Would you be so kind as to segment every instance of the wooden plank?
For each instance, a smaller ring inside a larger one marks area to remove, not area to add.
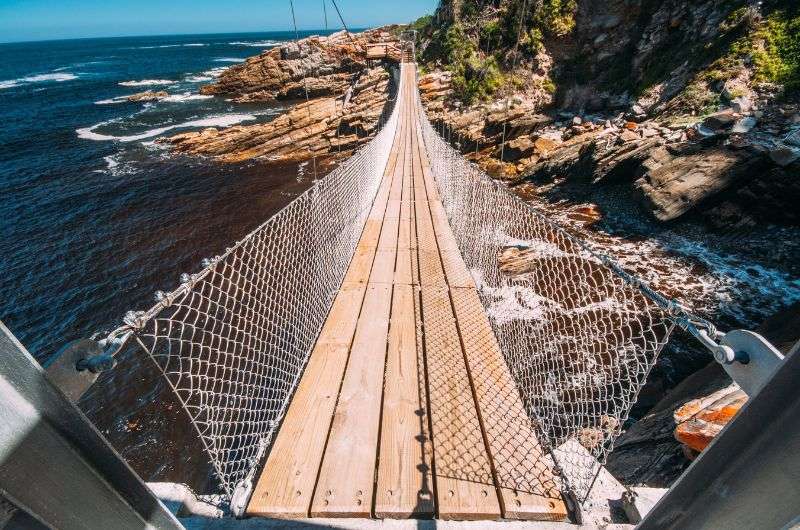
[[[500,517],[500,507],[494,484],[490,465],[454,319],[447,288],[426,287],[422,289],[421,296],[425,354],[426,360],[436,483],[438,516],[443,519],[494,519]]]
[[[473,279],[466,267],[459,251],[443,250],[440,254],[444,268],[446,280],[447,284],[452,288],[474,288],[475,286]]]
[[[396,263],[394,277],[394,281],[395,285],[414,285],[414,276],[412,270],[413,265],[412,256],[413,251],[409,249],[397,249]]]
[[[369,517],[373,494],[383,378],[392,293],[392,285],[369,284],[346,371],[323,459],[311,508],[311,517]]]
[[[424,391],[421,395],[417,350],[416,323],[414,313],[414,288],[410,285],[395,285],[388,347],[379,461],[375,500],[375,516],[381,518],[431,517],[434,512],[433,488],[429,450],[425,451],[425,445],[430,443],[424,427],[427,421]]]
[[[312,352],[308,363],[269,455],[262,474],[256,485],[247,510],[247,514],[286,518],[301,518],[307,516],[320,463],[345,367],[357,317],[361,308],[366,286],[362,285],[341,290],[334,303],[319,339]]]
[[[394,280],[395,275],[396,249],[380,249],[376,252],[372,271],[369,282],[371,284],[392,284]]]
[[[561,521],[566,519],[567,512],[558,490],[552,470],[554,466],[552,458],[542,450],[532,424],[526,412],[516,385],[508,369],[477,293],[474,289],[451,289],[451,295],[469,369],[487,442],[492,459],[504,517],[517,519]]]
[[[358,246],[349,266],[343,284],[362,283],[366,284],[368,280],[375,254],[376,248],[368,246]]]
[[[400,221],[400,201],[390,199],[386,209],[383,226],[380,234],[380,238],[378,244],[379,249],[397,249],[398,232]],[[399,177],[394,178],[399,181]]]

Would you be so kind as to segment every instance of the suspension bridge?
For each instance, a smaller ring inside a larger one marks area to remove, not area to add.
[[[111,369],[110,357],[129,346],[140,348],[154,361],[184,409],[212,465],[219,487],[233,514],[282,518],[318,517],[562,520],[579,509],[620,433],[648,373],[676,327],[686,330],[706,346],[748,393],[756,394],[781,359],[762,338],[748,332],[719,333],[714,326],[664,297],[543,215],[461,157],[428,122],[418,93],[413,52],[404,47],[394,105],[380,132],[342,165],[195,274],[184,274],[176,290],[156,293],[157,303],[147,311],[131,311],[91,356],[65,359],[69,374],[59,384],[68,396],[76,371]],[[142,500],[146,495],[127,483],[128,497]]]
[[[136,341],[156,362],[190,417],[235,513],[284,518],[317,517],[363,517],[564,520],[569,503],[579,503],[608,454],[648,373],[675,324],[672,303],[647,290],[607,258],[597,254],[464,160],[427,121],[416,87],[416,67],[406,49],[393,111],[379,134],[340,167],[222,255],[207,261],[202,272],[185,276],[176,291],[156,294],[159,302],[148,311],[131,313],[109,341]]]

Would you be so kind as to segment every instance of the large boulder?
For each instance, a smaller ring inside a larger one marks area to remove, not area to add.
[[[676,151],[666,147],[659,148],[652,158],[659,160],[635,183],[641,202],[645,209],[657,219],[663,221],[673,220],[683,215],[701,203],[753,175],[755,171],[763,169],[764,161],[762,156],[747,150],[736,151],[723,147],[717,146],[691,153]]]

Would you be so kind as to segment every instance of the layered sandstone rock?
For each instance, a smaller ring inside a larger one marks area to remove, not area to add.
[[[390,61],[367,61],[366,52],[371,44],[397,42],[391,27],[354,34],[340,32],[327,37],[314,36],[267,51],[227,70],[214,83],[200,88],[203,94],[223,95],[237,102],[258,102],[293,101],[287,110],[268,123],[236,126],[222,129],[213,128],[176,135],[161,141],[171,144],[176,152],[210,157],[221,162],[239,162],[252,159],[298,162],[318,157],[342,159],[371,137],[377,130],[382,113],[387,112],[393,69]]]
[[[222,162],[238,162],[257,158],[272,161],[302,161],[317,157],[336,155],[346,156],[355,148],[369,139],[375,132],[379,124],[379,118],[386,109],[390,75],[382,66],[364,71],[349,93],[346,103],[342,98],[330,97],[320,97],[295,105],[272,121],[263,124],[235,126],[223,129],[210,128],[202,131],[179,134],[165,140],[177,151],[188,154],[208,156]]]
[[[536,103],[517,97],[465,108],[453,102],[448,74],[434,73],[421,77],[420,90],[429,117],[466,157],[476,162],[489,174],[499,178],[531,182],[557,198],[589,200],[601,184],[626,185],[631,192],[631,203],[638,203],[648,215],[660,221],[672,221],[690,214],[699,214],[716,228],[742,227],[764,222],[795,225],[800,219],[795,206],[800,199],[800,182],[790,176],[800,170],[800,147],[792,144],[800,129],[794,118],[798,109],[796,105],[785,104],[762,111],[736,112],[731,108],[707,117],[678,120],[671,118],[631,121],[622,114],[611,116],[558,112],[538,113]]]
[[[687,454],[692,455],[705,449],[730,421],[747,401],[748,397],[736,384],[732,384],[709,395],[694,399],[679,407],[673,414],[676,425],[675,432],[675,438],[687,447]]]
[[[200,88],[203,94],[228,96],[239,102],[254,102],[304,98],[307,90],[310,98],[341,96],[351,84],[352,76],[367,68],[367,46],[373,43],[396,43],[396,38],[389,27],[353,34],[342,31],[328,36],[313,36],[266,51],[226,70],[219,77],[215,83]]]

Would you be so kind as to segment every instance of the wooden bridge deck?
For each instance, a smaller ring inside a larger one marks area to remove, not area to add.
[[[399,95],[400,119],[384,177],[352,262],[273,445],[246,512],[252,515],[282,518],[339,517],[562,520],[567,515],[552,474],[553,463],[540,448],[455,241],[431,176],[414,109],[414,65],[403,65],[404,88]]]

